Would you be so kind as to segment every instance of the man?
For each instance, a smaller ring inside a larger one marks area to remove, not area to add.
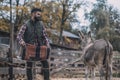
[[[34,45],[38,47],[38,46],[47,45],[49,47],[50,47],[46,34],[45,29],[41,21],[41,11],[42,13],[41,9],[37,8],[33,8],[31,11],[31,19],[26,22],[25,23],[21,28],[19,31],[18,36],[17,34],[17,39],[20,45],[24,47],[23,52],[22,59],[24,59],[25,55],[25,49],[26,43]],[[42,67],[42,72],[44,76],[44,80],[50,80],[49,77],[49,65],[47,59],[45,60],[41,60],[41,62],[43,69]],[[33,65],[32,61],[29,61],[28,59],[27,64],[27,79],[29,80],[33,80],[32,73],[32,69]],[[41,50],[37,49],[36,52],[36,53]]]

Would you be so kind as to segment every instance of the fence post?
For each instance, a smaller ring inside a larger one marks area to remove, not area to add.
[[[13,60],[13,54],[12,56],[13,50],[13,45],[14,41],[13,43],[14,37],[14,29],[12,21],[12,0],[10,0],[10,47],[8,55],[9,63],[10,61],[9,70],[9,79],[7,80],[13,80],[13,64],[12,66]]]

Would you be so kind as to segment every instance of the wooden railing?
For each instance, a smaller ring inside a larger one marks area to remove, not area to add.
[[[56,47],[56,50],[55,48],[51,50],[50,61],[49,60],[50,64],[50,68],[51,76],[53,76],[58,77],[59,74],[59,77],[79,77],[83,77],[85,73],[85,69],[84,65],[82,61],[77,61],[79,62],[74,63],[77,58],[78,60],[81,56],[82,55],[82,51],[74,50],[67,49]],[[13,58],[13,62],[12,64],[8,62],[8,59],[6,58],[0,57],[0,65],[3,65],[1,66],[0,67],[0,75],[4,75],[3,74],[8,76],[8,66],[6,65],[12,65],[14,66],[13,73],[15,75],[26,75],[26,61],[15,58]],[[116,71],[120,73],[119,66],[120,68],[120,54],[114,54],[113,61],[113,65],[117,65],[117,67],[115,66],[113,66],[113,68],[117,69],[113,71],[116,72]],[[36,71],[36,73],[40,73],[41,69],[41,66],[36,66],[41,63],[39,62],[41,61],[37,62],[36,63],[34,67],[33,67]],[[99,72],[96,69],[97,73]],[[57,74],[54,74],[55,73]]]

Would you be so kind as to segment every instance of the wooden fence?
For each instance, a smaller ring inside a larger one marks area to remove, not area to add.
[[[84,77],[85,72],[85,68],[83,62],[79,61],[76,62],[76,59],[79,59],[81,57],[82,53],[81,51],[75,50],[71,50],[57,47],[53,49],[52,49],[49,61],[50,63],[50,72],[52,77]],[[12,64],[8,62],[8,59],[6,58],[0,57],[0,74],[1,78],[0,80],[4,80],[2,79],[5,78],[9,77],[8,75],[8,71],[9,67],[6,65],[13,65],[14,69],[13,67],[13,73],[15,77],[15,80],[19,77],[17,76],[21,76],[21,78],[27,78],[25,77],[26,73],[26,61],[20,59],[14,58],[13,57],[13,62]],[[113,67],[114,73],[120,73],[120,69],[119,71],[120,65],[120,54],[116,54],[115,52],[113,59],[113,65],[114,65]],[[35,64],[33,68],[35,72],[35,74],[37,74],[41,72],[41,65],[40,61],[36,62],[35,63]],[[98,73],[97,69],[96,72],[97,73]],[[6,66],[3,66],[4,65]]]

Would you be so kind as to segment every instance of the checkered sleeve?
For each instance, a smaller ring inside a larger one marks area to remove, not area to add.
[[[25,41],[23,39],[24,33],[26,29],[26,25],[24,25],[26,24],[22,25],[17,35],[17,39],[19,43],[20,45],[22,41]]]
[[[49,42],[46,31],[46,28],[44,26],[43,31],[43,35],[45,39],[46,45],[49,45]]]

